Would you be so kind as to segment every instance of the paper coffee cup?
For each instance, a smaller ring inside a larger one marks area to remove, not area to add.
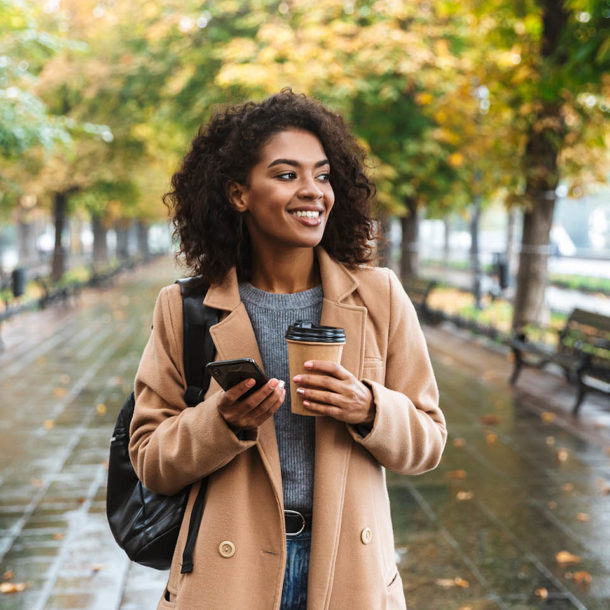
[[[313,416],[317,415],[303,406],[303,398],[296,392],[297,386],[292,379],[296,375],[310,373],[304,367],[304,363],[310,360],[325,360],[340,363],[343,347],[345,343],[345,331],[341,328],[316,325],[310,322],[299,321],[289,327],[286,333],[286,339],[288,346],[291,401],[291,410],[294,414]]]

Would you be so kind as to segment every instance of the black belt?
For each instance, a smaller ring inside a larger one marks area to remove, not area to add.
[[[286,533],[288,537],[296,536],[305,531],[311,530],[312,522],[312,514],[304,514],[294,510],[284,510],[284,514]]]

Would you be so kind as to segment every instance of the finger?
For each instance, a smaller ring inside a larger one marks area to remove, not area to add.
[[[327,375],[314,375],[302,374],[294,377],[293,380],[298,386],[313,388],[319,388],[324,389],[338,393],[342,393],[345,384],[345,380],[340,380],[334,377]]]
[[[342,408],[347,402],[344,397],[340,394],[323,390],[313,389],[298,387],[297,392],[302,398],[304,400],[320,404],[334,406]]]
[[[341,365],[335,362],[320,360],[312,360],[304,362],[304,368],[309,371],[318,371],[335,377],[341,379],[346,379],[350,377],[351,373]]]
[[[338,407],[325,404],[322,404],[310,401],[304,401],[303,404],[307,409],[314,413],[321,415],[325,415],[342,421],[346,419],[346,414],[344,410]]]
[[[283,388],[284,382],[274,378],[272,378],[263,386],[242,401],[251,409],[255,408],[270,396],[281,388]]]
[[[253,378],[249,378],[237,384],[226,391],[224,396],[228,402],[237,402],[243,394],[250,390],[254,386],[256,382]]]

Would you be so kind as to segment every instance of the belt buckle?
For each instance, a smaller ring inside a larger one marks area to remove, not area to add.
[[[300,512],[293,510],[287,509],[283,511],[285,516],[294,516],[299,517],[301,521],[301,525],[300,529],[296,532],[286,532],[286,537],[293,537],[297,536],[303,532],[306,526],[306,521],[304,516]]]

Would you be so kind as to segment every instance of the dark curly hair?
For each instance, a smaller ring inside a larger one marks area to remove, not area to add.
[[[182,163],[182,167],[172,177],[172,190],[162,197],[174,224],[174,234],[180,240],[180,253],[194,275],[200,275],[205,286],[222,281],[231,267],[236,266],[240,279],[250,279],[250,243],[245,224],[240,222],[240,215],[229,202],[226,185],[231,181],[248,186],[250,169],[257,163],[260,149],[273,135],[290,128],[302,129],[318,137],[330,162],[331,172],[330,180],[335,196],[335,203],[327,223],[321,244],[332,257],[350,266],[370,262],[373,257],[374,224],[369,214],[375,189],[364,172],[365,153],[349,132],[343,119],[312,99],[285,89],[259,103],[249,102],[228,107],[214,115],[209,122],[201,127]]]

